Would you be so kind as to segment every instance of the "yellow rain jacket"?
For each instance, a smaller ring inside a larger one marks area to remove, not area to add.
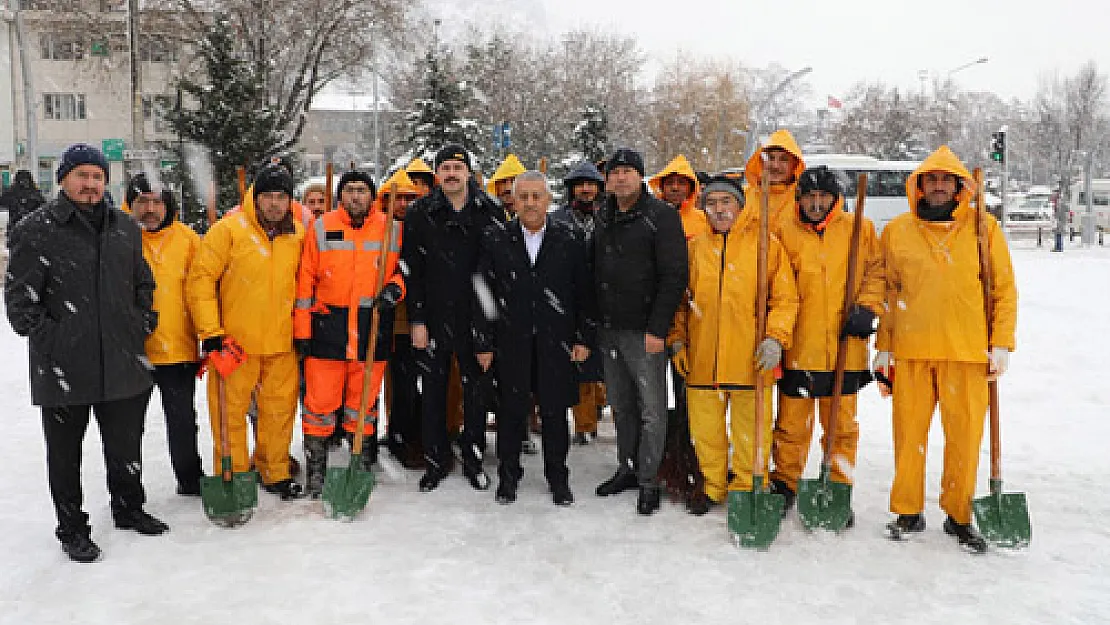
[[[188,276],[186,291],[189,309],[201,339],[223,335],[235,338],[248,354],[263,356],[292,352],[292,317],[295,297],[297,273],[305,230],[299,220],[291,219],[292,230],[279,234],[271,241],[261,226],[257,217],[252,186],[245,195],[241,212],[219,220],[205,236]]]
[[[405,168],[405,170],[408,174],[419,173],[434,175],[434,172],[428,164],[418,157],[412,160]]]
[[[757,345],[764,337],[756,337],[757,262],[759,233],[758,216],[755,210],[744,208],[728,235],[713,233],[694,238],[688,243],[690,270],[688,294],[676,313],[668,344],[681,340],[687,351],[689,371],[685,381],[689,387],[753,386],[755,379],[754,355]],[[777,339],[785,349],[789,348],[799,304],[793,273],[781,242],[772,234],[768,248],[768,310],[766,336]]]
[[[767,144],[753,154],[746,165],[745,172],[747,187],[745,194],[747,205],[759,209],[762,191],[760,183],[763,172],[762,152],[774,148],[780,148],[795,156],[798,162],[794,174],[794,180],[788,184],[770,184],[769,207],[771,233],[777,233],[785,219],[789,218],[796,208],[796,189],[797,181],[806,168],[801,150],[793,136],[788,130],[781,129],[776,131],[770,136]]]
[[[201,243],[200,237],[189,227],[174,218],[168,226],[156,232],[142,231],[143,255],[151,269],[157,286],[154,293],[154,310],[158,312],[158,326],[145,342],[146,355],[153,365],[163,365],[199,361],[198,338],[186,303],[185,284],[189,268]],[[120,208],[126,213],[131,214],[130,208],[125,201]]]
[[[778,235],[794,270],[800,299],[800,307],[791,347],[784,356],[784,368],[793,370],[816,371],[833,371],[844,314],[842,307],[848,267],[848,259],[854,216],[844,212],[841,195],[823,223],[823,234],[819,234],[812,225],[802,221],[796,207],[791,218],[784,219]],[[871,221],[865,218],[861,230],[856,280],[855,303],[869,308],[877,315],[881,315],[885,286],[883,281],[882,260],[878,237]],[[846,371],[867,371],[869,362],[867,340],[849,339]]]
[[[690,180],[692,184],[692,191],[688,198],[678,207],[686,239],[689,240],[696,236],[710,233],[711,231],[706,214],[698,206],[698,199],[700,195],[700,186],[695,172],[684,155],[678,155],[661,171],[647,181],[654,194],[660,198],[662,194],[662,182],[668,175],[677,174]]]
[[[526,169],[516,155],[510,153],[501,163],[495,172],[486,183],[486,190],[489,195],[496,197],[496,182],[503,180],[510,180],[526,172]]]
[[[977,245],[975,212],[970,206],[974,184],[968,171],[947,146],[942,146],[925,160],[908,178],[906,185],[911,211],[895,218],[882,230],[881,245],[885,262],[886,308],[876,342],[876,350],[893,352],[896,360],[940,360],[980,363],[987,363],[988,341]],[[987,237],[991,262],[993,311],[990,346],[1014,350],[1017,304],[1017,292],[1008,248],[1000,226],[992,216],[984,214],[982,223]],[[931,171],[940,171],[958,175],[964,186],[958,193],[953,222],[931,222],[918,218],[917,207],[923,194],[918,187],[918,176]]]

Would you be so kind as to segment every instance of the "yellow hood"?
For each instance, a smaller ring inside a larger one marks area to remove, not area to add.
[[[497,181],[504,180],[508,180],[516,177],[523,173],[525,173],[526,169],[516,155],[510,153],[501,163],[493,175],[488,181],[486,185],[487,192],[492,196],[496,196],[495,186]]]
[[[690,180],[693,186],[693,189],[690,197],[696,198],[700,191],[696,173],[684,155],[679,154],[664,169],[649,179],[648,184],[652,191],[656,196],[660,196],[662,192],[662,182],[668,175],[677,174],[683,176]]]
[[[974,192],[974,180],[965,166],[947,145],[943,145],[933,153],[907,178],[906,191],[910,206],[915,210],[923,194],[918,185],[918,180],[921,175],[927,172],[938,171],[955,175],[962,179],[962,188],[955,197],[960,206],[967,204],[970,200]]]
[[[405,170],[399,169],[380,186],[379,195],[388,194],[392,192],[395,184],[397,194],[419,194],[418,190]]]
[[[774,132],[769,138],[768,143],[755,152],[746,164],[745,173],[749,186],[759,187],[763,171],[762,152],[770,149],[779,148],[784,150],[795,156],[798,162],[794,174],[795,181],[799,178],[806,168],[801,149],[790,132],[784,128]]]
[[[423,173],[431,175],[435,174],[428,164],[418,157],[412,160],[405,168],[406,173]]]

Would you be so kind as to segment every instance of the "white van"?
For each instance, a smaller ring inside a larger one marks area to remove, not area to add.
[[[1091,184],[1092,209],[1095,217],[1095,226],[1105,231],[1110,230],[1110,179],[1092,179]],[[1084,181],[1072,183],[1071,192],[1071,202],[1069,206],[1068,218],[1071,229],[1077,232],[1082,231],[1085,216],[1087,212],[1087,200]]]
[[[806,167],[812,167],[824,165],[837,174],[845,193],[845,211],[854,211],[858,176],[861,173],[868,173],[868,183],[865,213],[873,222],[879,232],[895,217],[910,209],[906,194],[906,181],[910,174],[920,165],[920,161],[883,161],[870,156],[837,154],[806,155]]]

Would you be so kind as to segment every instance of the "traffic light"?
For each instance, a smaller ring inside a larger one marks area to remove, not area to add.
[[[991,151],[990,156],[991,160],[1001,164],[1005,163],[1006,148],[1005,147],[1005,131],[997,131],[992,134]]]

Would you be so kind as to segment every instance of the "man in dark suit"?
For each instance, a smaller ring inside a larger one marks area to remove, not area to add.
[[[523,472],[520,461],[521,445],[534,400],[541,414],[544,470],[556,506],[573,504],[566,461],[569,444],[567,409],[579,400],[574,364],[586,361],[594,336],[592,292],[593,285],[584,239],[566,224],[547,218],[551,199],[545,174],[531,170],[515,178],[513,192],[518,218],[506,225],[498,224],[485,228],[480,245],[479,278],[476,282],[477,305],[482,309],[472,314],[478,362],[485,371],[497,359],[500,406],[496,451],[500,462],[496,500],[504,505],[514,502]]]

